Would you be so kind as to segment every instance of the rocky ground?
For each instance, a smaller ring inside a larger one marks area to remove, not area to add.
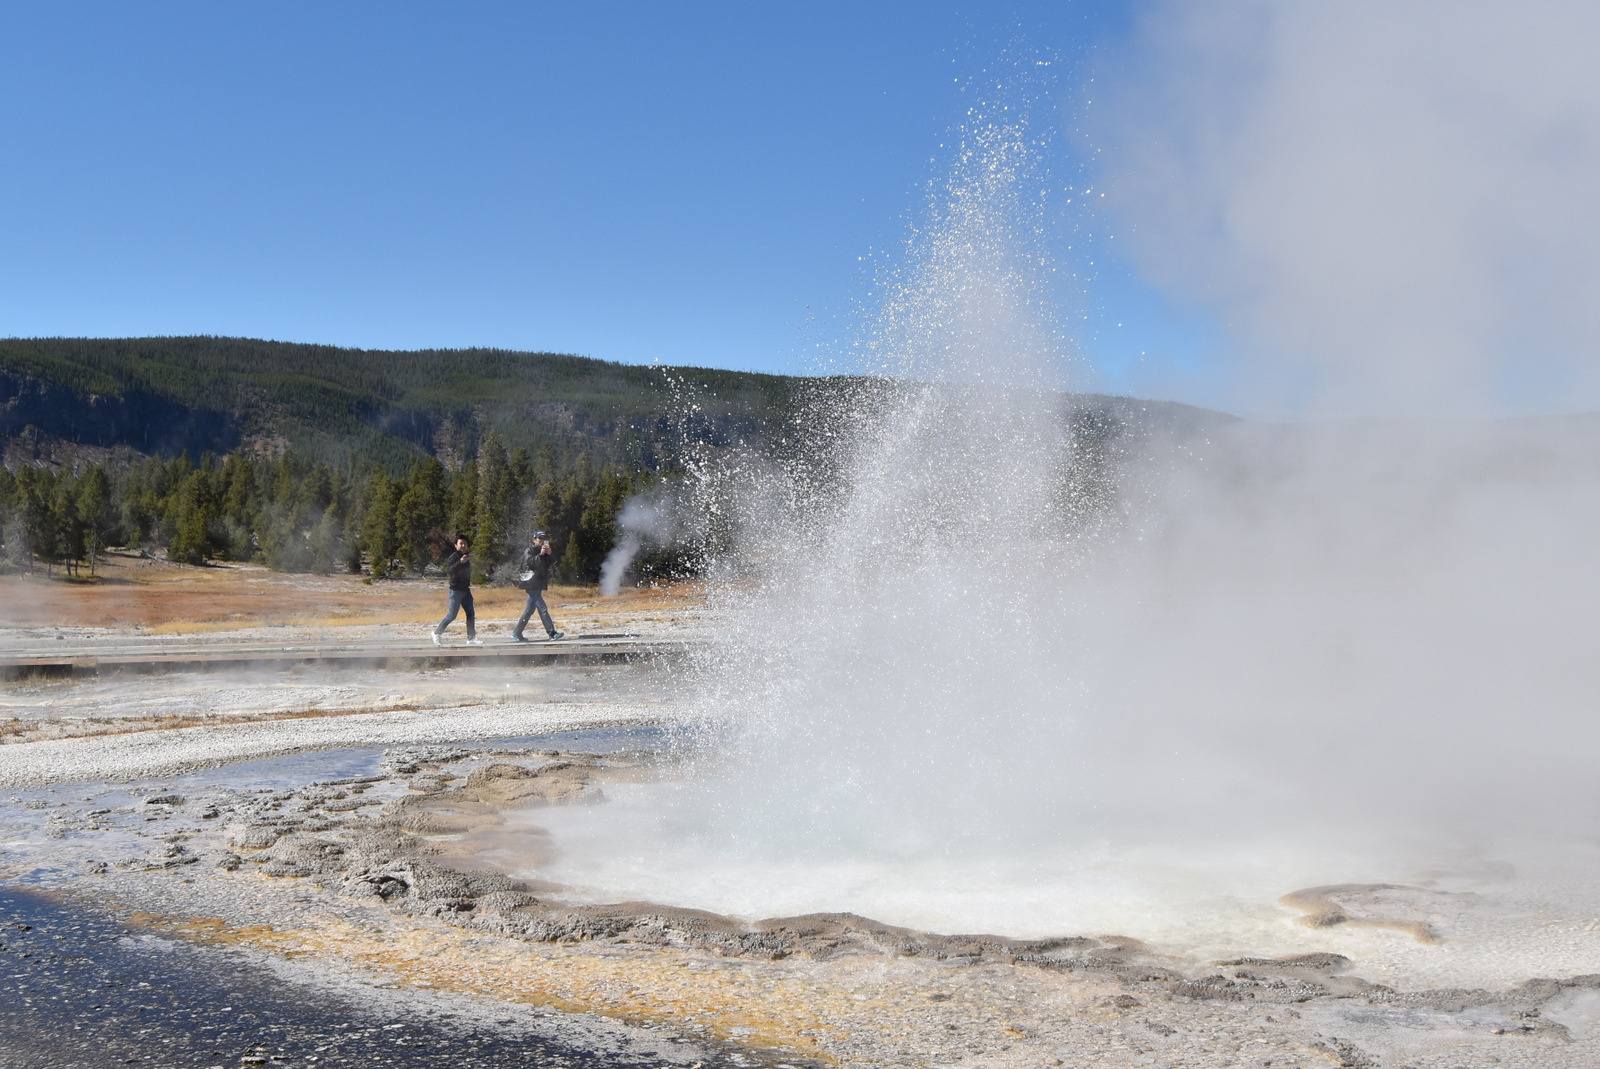
[[[538,874],[540,856],[560,849],[538,818],[552,807],[599,804],[621,783],[671,774],[679,740],[696,725],[672,662],[648,664],[359,668],[219,676],[204,673],[16,680],[0,688],[0,908],[0,1054],[29,1069],[65,1069],[116,1062],[158,1065],[757,1065],[1189,1067],[1592,1067],[1600,1064],[1600,976],[1581,967],[1596,956],[1600,919],[1579,912],[1525,917],[1517,931],[1551,967],[1546,977],[1460,987],[1398,981],[1356,951],[1195,957],[1114,933],[1070,932],[1038,940],[915,931],[848,914],[741,919],[652,902],[601,903]],[[393,588],[378,600],[348,577],[285,579],[249,573],[264,606],[258,616],[221,597],[214,634],[283,627],[300,639],[425,622],[438,592]],[[1282,902],[1307,932],[1376,932],[1414,948],[1449,948],[1472,935],[1469,895],[1410,885],[1353,883],[1298,889]],[[575,591],[556,610],[592,629],[694,630],[698,606],[675,593],[593,608]],[[117,603],[143,623],[17,622],[0,644],[49,642],[70,626],[121,636],[162,626],[189,636],[182,621],[153,622],[175,585],[213,582],[176,573]],[[343,623],[294,623],[309,593],[353,614]],[[497,849],[514,824],[520,854],[514,866]]]
[[[230,784],[226,773],[124,787],[36,788],[9,796],[1,862],[6,880],[132,911],[142,929],[196,945],[254,953],[392,990],[602,1018],[742,1064],[1178,1066],[1591,1066],[1600,1063],[1600,976],[1550,978],[1499,990],[1396,990],[1363,980],[1351,961],[1333,953],[1200,964],[1174,959],[1130,939],[1100,934],[1029,940],[916,932],[841,913],[747,921],[651,903],[572,905],[562,888],[500,872],[486,848],[508,814],[559,805],[602,804],[608,782],[656,773],[658,750],[595,752],[477,744],[390,747],[359,774],[289,784],[295,768],[286,765],[271,786]],[[1394,887],[1343,886],[1307,890],[1300,898],[1310,922],[1412,924]]]
[[[512,1066],[639,1067],[741,1064],[698,1043],[592,1016],[579,1016],[409,986],[402,987],[325,966],[241,947],[226,948],[168,937],[136,915],[75,899],[0,889],[0,960],[7,966],[0,980],[0,1060],[11,1069],[101,1069],[109,1065],[206,1067],[268,1065],[481,1069]]]
[[[660,702],[676,691],[670,664],[627,676],[562,663],[536,672],[514,665],[478,665],[469,670],[412,662],[381,665],[383,649],[432,650],[427,638],[444,605],[438,581],[367,581],[351,575],[288,575],[250,566],[183,567],[129,556],[110,556],[94,582],[50,582],[39,576],[0,575],[0,657],[97,655],[110,650],[191,651],[283,643],[304,651],[323,646],[373,648],[373,664],[309,665],[182,672],[119,669],[70,678],[13,672],[0,686],[0,744],[193,727],[224,730],[253,721],[326,718],[371,713],[426,715],[492,709],[523,717],[551,702]],[[703,634],[704,605],[697,588],[686,586],[667,589],[632,589],[604,600],[587,588],[555,588],[548,597],[559,626],[574,640],[627,633],[645,640],[692,641]],[[477,591],[479,634],[489,644],[506,645],[524,595],[506,586]],[[452,645],[465,640],[464,623],[458,619],[447,637]]]

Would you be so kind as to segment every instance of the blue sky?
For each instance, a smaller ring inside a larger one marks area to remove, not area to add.
[[[0,174],[0,335],[228,334],[384,348],[481,345],[572,352],[627,362],[687,363],[782,372],[806,371],[849,333],[851,307],[869,287],[863,257],[892,255],[945,163],[938,146],[965,111],[964,91],[1007,51],[1058,57],[1059,122],[1070,124],[1081,70],[1128,26],[1126,5],[1080,1],[1030,4],[469,4],[9,4],[0,15],[0,131],[8,159]],[[1208,326],[1102,255],[1078,332],[1106,387],[1127,386],[1129,363],[1155,347],[1167,373],[1204,359]]]

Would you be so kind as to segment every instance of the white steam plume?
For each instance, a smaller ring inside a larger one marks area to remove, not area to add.
[[[1200,4],[1159,0],[1092,86],[1086,110],[1106,203],[1128,223],[1136,260],[1154,284],[1212,309],[1248,355],[1236,369],[1237,403],[1256,411],[1470,414],[1593,409],[1600,400],[1600,162],[1600,5],[1553,0],[1511,5],[1483,0],[1356,0],[1335,4],[1224,0]]]
[[[868,343],[898,382],[869,418],[826,430],[833,445],[744,502],[734,546],[748,581],[730,586],[717,606],[722,638],[703,679],[702,704],[738,727],[725,753],[740,754],[714,801],[729,835],[791,848],[881,856],[1021,842],[1063,844],[1104,834],[1121,841],[1298,829],[1309,839],[1337,827],[1416,831],[1517,819],[1543,807],[1546,830],[1582,825],[1598,802],[1590,777],[1596,734],[1584,704],[1600,676],[1570,647],[1600,582],[1582,547],[1600,516],[1600,483],[1589,422],[1424,425],[1385,420],[1290,427],[1227,420],[1166,434],[1157,415],[1103,416],[1043,389],[1062,360],[1041,294],[1030,134],[999,108],[973,117],[929,224],[914,234]],[[1214,820],[1243,795],[1255,809],[1246,825]],[[1548,741],[1550,747],[1508,743],[1511,722]]]
[[[628,498],[619,512],[617,520],[618,538],[613,548],[602,563],[600,571],[600,589],[603,597],[617,596],[630,567],[646,544],[665,545],[670,544],[677,526],[671,501],[658,494],[648,492]]]
[[[1009,107],[972,114],[945,186],[911,241],[864,341],[890,378],[840,383],[793,423],[793,454],[708,456],[683,497],[685,514],[702,516],[714,635],[683,682],[709,723],[696,779],[662,796],[647,836],[598,852],[606,896],[655,897],[652,880],[616,860],[676,849],[693,890],[685,904],[746,915],[842,908],[913,926],[1020,934],[1163,930],[1143,903],[1190,895],[1191,873],[1212,865],[1262,874],[1239,898],[1257,919],[1294,888],[1355,881],[1411,882],[1443,865],[1494,857],[1493,837],[1591,840],[1600,806],[1600,665],[1589,633],[1600,590],[1600,416],[1491,421],[1347,420],[1285,426],[1133,401],[1066,397],[1046,390],[1060,364],[1055,323],[1041,298],[1035,143]],[[1396,382],[1471,375],[1431,349],[1411,372],[1374,362],[1325,363],[1350,391],[1380,371]],[[1390,404],[1405,397],[1392,383],[1369,383]]]

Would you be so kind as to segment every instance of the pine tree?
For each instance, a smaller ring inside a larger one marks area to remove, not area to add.
[[[223,467],[222,476],[223,489],[221,508],[221,519],[225,534],[225,555],[232,560],[250,560],[257,554],[259,542],[256,533],[259,522],[261,505],[255,466],[242,454],[233,454],[228,457]]]
[[[475,460],[467,463],[453,477],[448,488],[447,503],[450,537],[463,536],[473,539],[477,528],[478,466]]]
[[[560,487],[554,498],[555,505],[546,528],[550,535],[554,553],[560,557],[560,572],[565,579],[576,581],[582,580],[584,570],[582,548],[573,536],[578,530],[586,506],[589,488],[587,478],[593,474],[586,455],[580,455],[579,462],[574,471]]]
[[[399,496],[396,507],[396,526],[401,552],[415,570],[419,571],[434,558],[430,548],[429,533],[444,526],[446,505],[445,470],[437,458],[430,457],[413,468],[406,489]]]
[[[75,507],[82,530],[81,536],[84,556],[89,565],[91,576],[95,575],[105,535],[111,526],[110,514],[111,488],[103,466],[96,465],[83,475],[76,489]]]
[[[0,545],[3,549],[3,558],[7,564],[20,565],[22,548],[22,528],[16,479],[10,470],[0,464]]]
[[[168,559],[199,565],[217,553],[211,536],[213,525],[220,517],[220,501],[209,464],[190,471],[176,490],[172,509],[174,534],[168,545]]]
[[[76,575],[78,562],[82,560],[85,548],[85,525],[80,517],[77,506],[76,481],[63,471],[56,480],[50,503],[58,540],[58,555],[69,575]]]
[[[375,468],[369,484],[370,500],[366,508],[361,531],[361,541],[371,559],[371,569],[374,576],[390,575],[400,551],[400,544],[396,534],[396,487],[382,468]]]
[[[602,475],[586,498],[579,522],[569,548],[574,578],[592,581],[598,580],[601,563],[615,545],[616,520],[622,504],[633,491],[632,479],[622,471],[612,470]]]
[[[509,464],[512,486],[511,490],[513,502],[520,502],[536,488],[536,481],[534,467],[529,452],[525,447],[518,447],[512,455]]]
[[[486,571],[503,561],[507,553],[506,540],[510,529],[513,498],[511,474],[505,450],[498,437],[492,431],[484,445],[477,464],[476,529],[474,540],[474,557]]]
[[[39,557],[47,566],[47,573],[58,558],[59,532],[52,503],[55,487],[55,475],[47,470],[24,466],[19,470],[17,478],[20,509],[22,514],[21,537],[26,555]]]

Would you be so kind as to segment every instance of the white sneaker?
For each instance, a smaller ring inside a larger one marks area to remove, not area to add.
[[[439,633],[435,631],[430,633],[433,644],[436,646],[442,645],[441,637]]]
[[[483,645],[483,640],[476,638],[472,638],[467,640],[466,644],[472,646],[479,646]]]

